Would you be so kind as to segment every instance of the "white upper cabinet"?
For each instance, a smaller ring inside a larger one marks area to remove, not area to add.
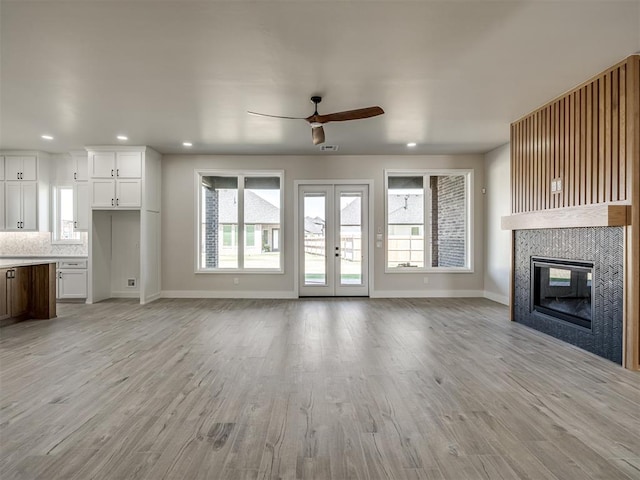
[[[51,156],[45,152],[33,151],[2,151],[0,155],[0,220],[0,230],[15,231],[36,231],[45,232],[49,231],[49,198],[51,175]]]
[[[5,183],[4,181],[0,181],[0,230],[4,230],[5,228],[5,191],[4,193],[5,187]]]
[[[6,230],[11,231],[36,231],[38,227],[37,220],[37,207],[38,203],[37,186],[36,182],[7,182],[5,195],[6,203]]]
[[[89,227],[89,187],[88,182],[84,182],[78,181],[74,187],[74,229],[78,231],[88,231]]]
[[[5,157],[5,180],[12,181],[33,181],[37,180],[37,156],[15,156],[11,155]]]
[[[74,181],[88,181],[89,177],[88,164],[88,157],[85,151],[84,155],[82,152],[78,153],[72,152],[72,163],[74,170],[73,175]]]
[[[91,152],[89,158],[91,178],[141,178],[142,174],[142,152]]]
[[[89,160],[90,174],[92,178],[114,178],[116,170],[116,152],[93,152],[89,154]]]
[[[116,157],[116,178],[141,178],[142,174],[142,152],[117,152]]]

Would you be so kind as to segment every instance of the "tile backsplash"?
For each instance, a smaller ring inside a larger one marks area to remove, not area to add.
[[[88,253],[88,234],[85,232],[81,233],[82,244],[51,244],[51,234],[47,232],[0,232],[0,256],[86,256]]]

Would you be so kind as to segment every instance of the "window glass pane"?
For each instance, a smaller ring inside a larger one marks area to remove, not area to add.
[[[238,189],[237,177],[203,176],[202,181],[201,215],[202,227],[201,250],[201,268],[238,268],[237,224],[238,220]]]
[[[387,203],[387,230],[388,234],[387,241],[388,266],[392,268],[399,267],[424,267],[424,197],[423,178],[415,176],[393,176],[388,178]]]
[[[74,231],[74,209],[73,205],[74,201],[73,196],[73,187],[57,187],[57,197],[55,217],[56,217],[56,223],[54,231],[55,240],[80,240],[80,233]]]
[[[466,240],[467,236],[466,207],[466,177],[462,175],[430,176],[431,212],[431,267],[465,267],[467,263],[467,249]]]
[[[245,177],[244,182],[244,212],[245,234],[244,268],[251,269],[280,269],[280,251],[279,236],[281,212],[280,177]]]

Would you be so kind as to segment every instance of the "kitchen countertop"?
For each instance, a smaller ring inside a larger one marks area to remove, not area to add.
[[[57,260],[49,258],[35,259],[37,258],[0,258],[0,268],[10,268],[28,266],[39,265],[51,263],[56,263]]]
[[[60,261],[77,260],[87,260],[87,256],[16,256],[4,257],[0,256],[0,268],[11,268],[15,267],[37,265],[51,263],[56,263]]]

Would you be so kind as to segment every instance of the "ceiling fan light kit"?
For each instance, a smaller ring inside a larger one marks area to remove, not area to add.
[[[323,125],[330,122],[356,120],[377,116],[385,113],[381,107],[377,106],[369,107],[353,110],[320,115],[317,110],[318,104],[322,101],[322,97],[318,96],[312,96],[310,100],[314,105],[314,113],[308,117],[293,117],[272,115],[248,111],[249,114],[274,118],[302,120],[307,121],[312,128],[312,140],[314,145],[322,144],[325,140]]]

